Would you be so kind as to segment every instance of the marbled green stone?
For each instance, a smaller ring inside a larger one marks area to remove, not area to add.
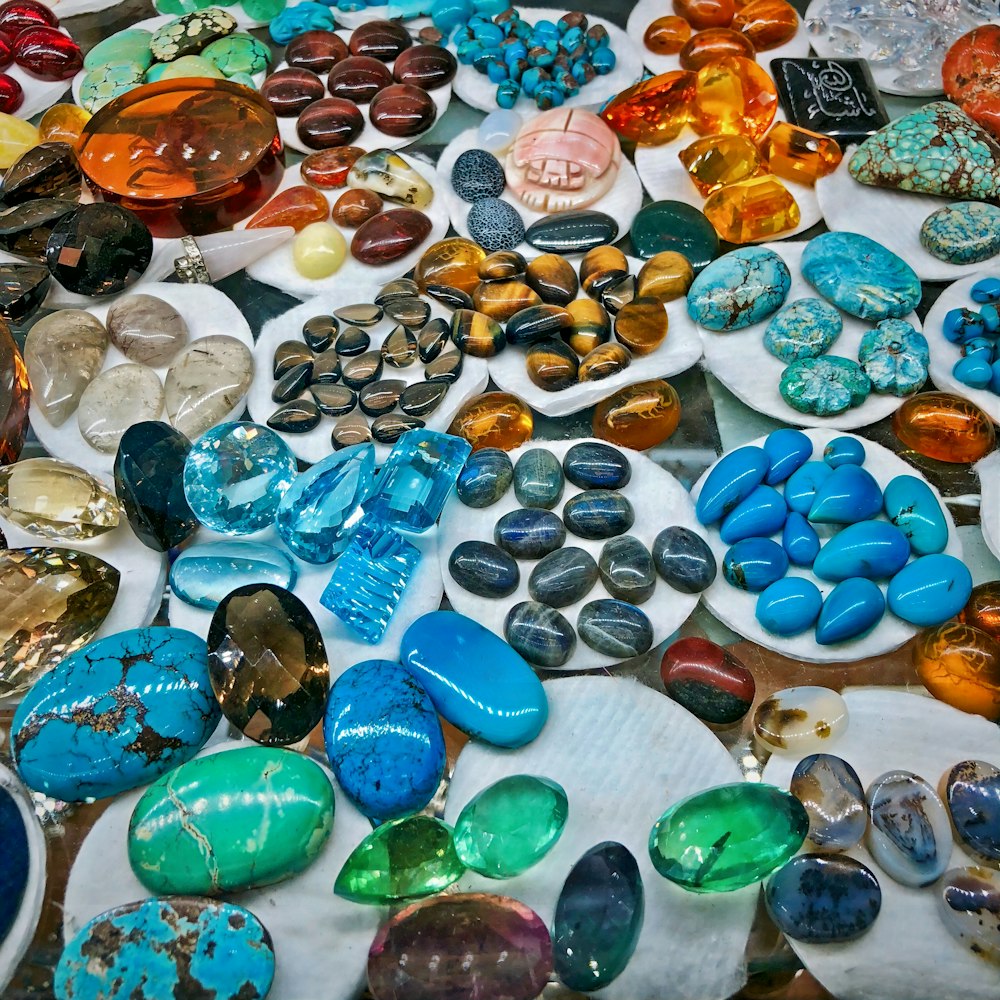
[[[683,254],[697,273],[718,256],[720,248],[718,235],[713,225],[697,208],[679,201],[667,200],[653,202],[640,209],[633,221],[630,232],[636,254],[643,259],[648,259],[663,251],[674,251]]]
[[[113,99],[130,91],[144,82],[145,67],[136,61],[127,61],[105,64],[86,72],[81,83],[80,92],[80,103],[88,111],[95,112]]]
[[[84,60],[84,69],[89,71],[101,68],[106,64],[119,63],[135,63],[140,65],[143,70],[148,69],[153,59],[150,47],[152,32],[139,28],[132,28],[118,32],[99,42],[87,54]]]
[[[278,16],[286,8],[287,0],[242,0],[242,7],[247,16],[259,21],[267,23]]]
[[[865,402],[871,390],[871,382],[860,366],[850,359],[834,355],[827,355],[816,358],[807,358],[794,362],[784,369],[779,384],[780,395],[787,404],[800,412],[826,416],[836,415]]]
[[[266,70],[270,62],[270,52],[266,45],[249,34],[236,33],[212,42],[199,54],[214,65],[228,78],[240,73],[252,75]]]

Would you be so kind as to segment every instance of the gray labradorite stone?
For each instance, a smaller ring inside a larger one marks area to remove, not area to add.
[[[576,495],[566,502],[563,509],[563,519],[568,530],[581,538],[590,539],[610,538],[628,531],[634,523],[635,515],[630,501],[619,492],[608,490],[588,490]]]
[[[508,596],[516,590],[520,581],[520,572],[513,558],[497,546],[487,542],[469,540],[456,545],[449,559],[449,571],[453,579],[464,589],[479,596],[490,598],[499,598]]]
[[[514,469],[508,454],[500,449],[489,448],[477,451],[470,455],[457,481],[456,490],[459,500],[465,505],[472,508],[483,508],[491,506],[500,500],[511,486],[514,474]]]
[[[122,296],[110,309],[106,319],[106,324],[110,341],[131,361],[156,367],[168,365],[188,341],[189,333],[185,320],[169,302],[155,296],[144,294]]]
[[[525,507],[536,507],[551,509],[557,504],[562,495],[564,487],[564,477],[560,463],[548,449],[536,448],[523,453],[514,467],[514,486],[516,498]]]
[[[560,518],[552,512],[538,508],[522,508],[510,512],[499,519],[495,527],[494,538],[496,544],[517,559],[538,559],[562,547],[566,539],[566,530]]]
[[[598,578],[598,565],[589,553],[577,547],[569,547],[556,550],[540,560],[531,573],[528,585],[529,593],[534,600],[557,608],[566,607],[579,601],[592,589]]]
[[[683,526],[671,526],[660,532],[654,541],[652,555],[657,571],[664,581],[680,592],[689,594],[700,593],[712,584],[717,574],[717,564],[713,553],[707,542],[692,530]]]
[[[625,659],[644,653],[650,649],[653,643],[652,625],[644,612],[630,604],[619,600],[601,599],[587,603],[578,614],[577,624],[580,639],[592,649],[605,655]]]
[[[602,581],[612,597],[635,604],[642,604],[652,596],[656,585],[656,573],[652,557],[644,545],[634,536],[626,535],[611,539],[603,546],[599,560],[599,569]]]
[[[631,466],[629,461],[621,451],[613,446],[594,442],[583,442],[571,447],[567,452],[563,461],[563,470],[567,479],[582,490],[605,489],[617,490],[627,485],[631,478]]]
[[[530,663],[536,666],[551,669],[560,667],[568,661],[576,647],[576,635],[570,622],[558,610],[534,601],[525,601],[514,606],[508,614],[504,626],[504,635],[509,645]]]

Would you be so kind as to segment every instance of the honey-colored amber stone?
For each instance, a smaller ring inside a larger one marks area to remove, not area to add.
[[[684,45],[679,54],[680,64],[683,70],[697,71],[712,60],[728,56],[739,56],[754,60],[756,55],[753,45],[745,35],[726,27],[718,27],[699,32]]]
[[[15,162],[28,150],[39,144],[41,140],[39,129],[29,122],[8,114],[0,113],[0,169],[7,169]]]
[[[38,128],[42,142],[65,142],[75,147],[85,126],[91,117],[91,113],[82,107],[74,104],[57,104],[45,111],[39,122]]]
[[[1000,721],[1000,643],[984,631],[961,622],[948,622],[919,634],[914,643],[912,655],[914,665],[921,681],[934,697],[960,710],[985,717],[993,721]]]
[[[20,455],[27,430],[30,389],[27,371],[21,354],[6,323],[0,320],[0,466],[16,462]]]
[[[579,364],[578,357],[571,347],[561,340],[549,338],[533,344],[529,347],[525,359],[525,364],[528,375],[533,384],[545,391],[552,392],[560,391],[576,383]]]
[[[668,15],[656,19],[649,24],[645,31],[643,40],[646,48],[657,55],[670,55],[678,53],[691,36],[692,28],[682,16]]]
[[[668,331],[668,317],[664,305],[657,299],[640,297],[634,299],[622,307],[615,319],[615,336],[622,343],[635,355],[646,355],[656,350],[666,338]]]
[[[602,245],[587,252],[579,265],[580,282],[584,292],[594,298],[599,298],[604,291],[616,284],[629,274],[629,264],[624,254],[619,248],[609,245]]]
[[[771,173],[783,178],[812,186],[818,178],[825,176],[836,170],[842,159],[842,150],[835,139],[785,122],[776,122],[760,144],[760,151]]]
[[[743,135],[716,135],[699,138],[679,152],[678,156],[699,192],[706,197],[723,186],[754,177],[764,169],[763,160],[754,143]]]
[[[655,446],[670,437],[678,426],[681,415],[681,404],[675,389],[665,380],[652,380],[625,387],[599,404],[595,409],[592,426],[594,436],[621,446],[641,450]]]
[[[675,14],[683,18],[697,31],[713,27],[728,26],[733,19],[735,11],[734,0],[673,0],[673,7]]]
[[[907,399],[893,415],[892,428],[898,439],[908,448],[927,457],[950,463],[976,463],[994,448],[996,437],[994,425],[984,411],[972,402],[947,393],[931,391],[918,394]]]
[[[578,380],[582,382],[591,381],[599,381],[624,371],[631,364],[632,356],[630,351],[621,344],[616,342],[608,342],[599,345],[592,350],[582,359],[578,372]]]
[[[461,237],[454,237],[442,240],[430,246],[422,255],[414,271],[414,279],[422,292],[426,292],[428,285],[443,285],[457,288],[471,295],[479,284],[478,266],[486,256],[486,251],[476,243]]]
[[[752,60],[735,56],[727,56],[708,63],[697,72],[694,97],[690,117],[691,126],[701,135],[734,134],[746,135],[755,141],[759,140],[771,125],[777,109],[777,93],[773,82],[764,69]]]
[[[668,142],[676,138],[688,121],[696,87],[695,73],[679,70],[662,74],[640,82],[618,94],[601,110],[600,115],[621,138],[627,141],[656,145]]]
[[[517,396],[504,392],[486,392],[474,397],[465,403],[456,415],[448,429],[448,433],[462,437],[471,444],[473,451],[485,448],[498,448],[507,452],[519,447],[531,438],[533,430],[533,417],[530,408]]]
[[[761,176],[725,186],[711,194],[704,204],[703,211],[722,239],[735,244],[754,242],[795,228],[800,222],[800,210],[793,196],[778,179],[770,176]]]
[[[308,154],[300,165],[300,174],[303,181],[311,186],[321,190],[335,189],[345,186],[350,169],[365,152],[362,148],[355,146],[341,146]]]
[[[582,358],[601,345],[607,343],[611,335],[611,319],[605,307],[595,300],[588,298],[581,298],[570,303],[565,307],[573,319],[573,327],[561,334],[564,341]]]
[[[530,306],[541,304],[542,298],[525,283],[518,281],[505,281],[501,282],[483,282],[478,285],[473,294],[473,300],[476,310],[500,322],[506,322],[517,312]]]
[[[296,185],[279,193],[260,209],[246,225],[246,228],[291,227],[298,233],[310,223],[327,221],[330,209],[325,197],[318,191],[305,185]]]
[[[675,251],[663,251],[646,260],[637,277],[636,296],[654,298],[663,303],[669,302],[686,295],[694,278],[694,272],[691,264],[683,254]]]
[[[1000,641],[1000,580],[992,580],[978,585],[973,588],[970,598],[959,617],[960,621],[986,632],[993,638]]]
[[[746,35],[759,53],[784,45],[794,37],[798,29],[799,23],[798,15],[794,8],[784,0],[754,0],[745,4],[732,20],[732,28]]]

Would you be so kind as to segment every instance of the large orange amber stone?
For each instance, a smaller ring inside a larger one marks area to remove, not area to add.
[[[969,601],[959,618],[962,622],[986,632],[994,639],[1000,641],[1000,580],[993,580],[978,585],[973,588]]]
[[[673,15],[668,15],[654,20],[647,26],[643,39],[645,47],[650,51],[659,55],[671,55],[679,52],[691,36],[691,27],[684,18]]]
[[[962,711],[983,716],[993,721],[1000,721],[1000,644],[984,631],[963,623],[949,622],[918,634],[913,647],[913,662],[920,679],[934,697]]]
[[[725,56],[740,56],[754,60],[756,54],[753,45],[746,36],[729,28],[713,28],[697,33],[682,48],[679,55],[680,64],[683,69],[697,71],[709,62]]]
[[[702,195],[707,196],[723,186],[750,178],[766,169],[756,145],[744,136],[736,135],[720,135],[701,138],[693,142],[678,154],[692,181]]]
[[[757,241],[795,228],[800,222],[800,210],[793,196],[778,179],[770,176],[763,176],[728,185],[710,195],[703,206],[703,213],[712,223],[721,238],[731,243],[740,244]]]
[[[798,15],[794,8],[784,0],[752,0],[737,13],[732,22],[732,27],[748,37],[758,52],[765,51],[784,45],[794,37],[798,29],[799,21]]]
[[[592,424],[593,436],[621,446],[639,450],[650,448],[666,440],[677,428],[681,415],[681,404],[675,389],[665,380],[652,380],[625,387],[600,403],[595,409]]]
[[[842,151],[835,139],[785,122],[776,122],[761,143],[761,153],[766,160],[770,171],[777,176],[813,186],[817,179],[835,171],[842,159]]]
[[[448,433],[462,437],[471,444],[473,451],[485,448],[499,448],[506,451],[515,449],[530,439],[533,431],[533,417],[530,408],[518,397],[509,393],[496,391],[483,393],[468,400],[457,413],[448,429]]]
[[[685,71],[671,71],[640,82],[617,95],[599,114],[623,140],[654,145],[669,142],[678,136],[688,120],[690,108],[694,97],[696,80],[695,74]]]
[[[942,69],[943,84],[947,97],[958,105],[978,123],[995,135],[1000,136],[1000,25],[986,24],[967,33],[956,40],[946,54]]]
[[[773,82],[764,69],[752,60],[741,57],[729,56],[708,63],[697,72],[694,99],[691,111],[690,124],[701,135],[728,134],[746,134],[755,141],[759,140],[771,125],[777,109],[777,93]]]
[[[696,31],[713,27],[728,26],[733,19],[735,11],[734,0],[673,0],[673,7],[675,14],[685,19]]]
[[[893,416],[892,427],[898,439],[907,447],[924,456],[950,463],[975,463],[991,451],[995,444],[995,428],[989,417],[974,403],[951,394],[931,391],[918,394],[906,400]]]

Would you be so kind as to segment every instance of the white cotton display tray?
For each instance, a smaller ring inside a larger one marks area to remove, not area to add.
[[[626,236],[642,204],[642,187],[639,176],[630,161],[623,154],[617,180],[609,192],[582,210],[602,212],[612,217],[618,225],[618,233],[614,242]],[[451,224],[461,236],[472,239],[466,220],[472,205],[456,195],[451,183],[452,170],[458,157],[466,151],[479,148],[477,129],[468,129],[451,141],[442,153],[438,163],[438,172],[441,183],[440,191],[450,216]],[[501,196],[502,200],[514,207],[522,218],[525,228],[544,218],[553,218],[548,213],[536,211],[523,204],[509,186]],[[545,253],[523,241],[514,249],[530,260]],[[572,255],[570,260],[578,260],[581,255]]]
[[[964,307],[978,312],[980,304],[975,303],[968,293],[977,280],[1000,275],[1000,261],[995,272],[983,271],[955,282],[944,290],[929,311],[924,321],[924,331],[929,343],[931,353],[929,370],[931,379],[938,388],[972,401],[987,413],[994,423],[1000,423],[1000,396],[987,389],[977,389],[967,386],[952,375],[952,367],[962,357],[961,348],[945,339],[942,333],[943,320],[949,310]]]
[[[426,249],[434,243],[444,238],[449,226],[448,210],[440,193],[441,186],[434,168],[419,160],[401,153],[402,158],[430,184],[435,193],[430,205],[420,210],[431,220],[431,231],[422,243],[412,251],[396,261],[377,266],[363,264],[350,255],[350,245],[356,230],[338,226],[349,246],[345,261],[337,272],[325,279],[309,279],[299,273],[293,262],[293,240],[250,265],[246,272],[256,280],[271,285],[303,300],[320,295],[330,295],[338,305],[369,301],[387,283],[413,269]],[[276,193],[301,184],[300,163],[286,170]],[[347,188],[338,188],[324,193],[331,207]],[[409,207],[386,200],[383,211]]]
[[[897,617],[888,610],[875,628],[862,637],[831,646],[816,643],[814,627],[794,637],[780,637],[767,632],[756,619],[755,611],[758,595],[730,586],[722,572],[722,563],[729,546],[721,540],[718,525],[703,529],[719,563],[719,573],[715,581],[703,594],[705,604],[717,618],[745,638],[791,658],[816,663],[836,663],[849,662],[889,652],[899,647],[920,630]],[[920,473],[886,448],[872,441],[862,440],[866,455],[863,468],[873,476],[882,490],[895,476],[908,475],[920,478]],[[949,531],[946,554],[962,559],[962,545],[951,514],[937,489],[928,483],[929,488],[940,505]],[[829,429],[805,430],[814,445],[811,461],[822,461],[825,444],[841,434]],[[808,579],[816,585],[825,599],[836,585],[815,577],[810,568],[791,565],[786,576]],[[837,525],[814,525],[823,543],[838,531]],[[691,489],[692,499],[697,500],[715,462]],[[746,444],[760,446],[766,438],[761,437]],[[887,588],[887,581],[878,581],[884,595]],[[780,545],[781,531],[772,536]]]
[[[13,922],[5,938],[0,941],[0,992],[5,989],[30,945],[42,910],[46,880],[46,840],[27,792],[13,771],[0,763],[0,788],[10,794],[17,807],[23,822],[28,843],[29,869],[23,895]]]
[[[343,795],[327,768],[323,768],[333,787],[336,803],[332,834],[319,856],[306,870],[285,881],[258,889],[226,894],[226,900],[249,909],[270,932],[276,958],[276,973],[270,996],[277,1000],[303,1000],[321,997],[331,1000],[353,1000],[364,988],[369,946],[385,913],[380,907],[358,905],[333,894],[333,883],[350,853],[371,831],[370,824]],[[116,798],[93,826],[79,850],[70,873],[65,895],[63,933],[69,942],[91,919],[111,908],[148,897],[150,892],[135,877],[128,861],[127,840],[130,817],[145,789],[136,789]],[[199,757],[257,745],[246,739],[239,742],[230,741],[205,749]]]
[[[1000,561],[1000,452],[995,451],[976,465],[976,471],[979,476],[981,487],[980,523],[983,536],[987,546],[996,558]]]
[[[574,96],[567,98],[561,107],[568,108],[580,107],[596,110],[608,100],[640,80],[643,74],[642,57],[640,51],[621,28],[610,22],[588,14],[588,26],[602,25],[608,32],[610,45],[616,56],[616,64],[611,73],[597,76]],[[453,84],[456,95],[464,102],[472,107],[485,112],[497,110],[496,96],[497,86],[472,66],[460,64]],[[550,20],[555,24],[567,12],[563,9],[541,8],[530,7],[521,9],[522,18],[533,24],[540,20]],[[521,94],[513,108],[527,120],[538,111],[534,101]]]
[[[460,753],[447,795],[445,820],[454,825],[463,806],[477,793],[504,777],[521,774],[542,775],[562,785],[569,800],[568,817],[561,838],[542,861],[517,878],[498,882],[469,871],[457,884],[462,891],[501,892],[530,905],[550,928],[562,884],[583,853],[605,840],[625,845],[638,862],[645,894],[644,920],[636,950],[621,976],[594,995],[607,1000],[721,1000],[736,993],[746,981],[745,949],[758,898],[757,886],[726,893],[692,894],[663,878],[653,867],[648,852],[649,831],[665,810],[683,798],[712,787],[741,781],[740,770],[716,736],[690,713],[662,695],[631,680],[592,676],[550,680],[544,684],[550,710],[547,725],[532,743],[516,750],[499,750],[471,740]]]
[[[506,615],[518,603],[529,600],[528,579],[539,560],[517,560],[521,578],[516,592],[502,599],[483,598],[464,589],[452,578],[447,564],[456,545],[467,540],[493,541],[494,525],[505,513],[522,508],[511,487],[501,500],[486,509],[468,508],[453,494],[441,518],[439,556],[445,591],[454,610],[475,620],[503,638]],[[619,491],[631,502],[635,512],[635,524],[625,533],[638,538],[650,552],[655,538],[667,526],[682,525],[705,537],[706,531],[698,524],[690,496],[676,479],[644,455],[626,448],[618,448],[631,464],[631,481]],[[700,595],[677,592],[658,577],[654,594],[638,608],[649,618],[653,632],[652,649],[672,635],[693,612]],[[623,661],[591,649],[578,637],[573,655],[559,670],[565,671],[606,668]],[[586,603],[611,597],[600,579],[580,601],[558,610],[576,630],[577,615]],[[561,463],[568,449],[580,441],[533,441],[509,453],[513,464],[527,451],[540,447],[551,452]],[[563,547],[577,547],[589,552],[596,564],[607,539],[587,540],[568,533]],[[552,511],[561,517],[565,502],[582,491],[567,480],[562,497]]]
[[[57,102],[70,88],[70,80],[47,81],[39,79],[20,67],[17,63],[12,63],[3,72],[15,79],[22,87],[24,98],[22,105],[13,115],[21,119],[29,119],[46,110]],[[66,12],[61,10],[54,4],[46,4],[60,17],[68,16]],[[68,37],[72,37],[64,27],[57,29]]]
[[[779,391],[780,378],[787,364],[767,351],[764,345],[764,333],[773,316],[740,330],[722,333],[701,328],[705,362],[713,374],[740,400],[755,410],[791,425],[851,430],[869,425],[893,413],[905,401],[901,397],[871,392],[863,404],[833,416],[823,417],[798,411],[785,402]],[[791,285],[785,306],[800,298],[824,298],[802,277],[800,264],[806,243],[767,244],[786,262],[791,275]],[[840,356],[856,361],[863,334],[877,325],[874,321],[861,320],[842,312],[843,330],[825,356]],[[917,315],[911,312],[905,318],[918,332],[921,328]]]
[[[253,421],[263,425],[280,405],[272,401],[271,394],[276,381],[272,378],[274,349],[285,340],[302,341],[302,326],[308,319],[348,304],[344,301],[329,302],[322,296],[310,300],[266,322],[254,350],[255,376],[246,401]],[[465,356],[461,376],[452,384],[438,408],[424,421],[429,430],[445,431],[464,402],[485,389],[488,379],[487,362],[483,359]],[[317,427],[307,433],[295,434],[278,432],[299,459],[313,464],[332,453],[331,433],[338,418],[324,415]],[[396,369],[384,364],[382,379],[402,379],[408,383],[423,382],[425,366],[417,360],[409,368]],[[369,350],[377,350],[396,324],[387,318],[373,327],[364,328],[373,341]],[[431,305],[431,318],[440,317],[450,321],[451,313],[434,301]],[[375,442],[376,458],[380,465],[389,454],[392,446]],[[373,418],[364,416],[370,423]]]
[[[549,416],[564,416],[594,405],[620,389],[644,380],[672,376],[688,369],[701,358],[702,344],[697,327],[687,313],[686,300],[683,296],[665,304],[669,322],[667,337],[658,349],[647,355],[633,355],[631,364],[624,371],[605,379],[593,382],[581,382],[559,392],[548,392],[535,385],[528,376],[525,362],[527,348],[510,346],[488,361],[490,377],[501,389],[519,396],[535,410]],[[637,275],[645,261],[628,257],[631,273]],[[581,291],[577,298],[587,298],[586,293]]]
[[[947,932],[938,913],[938,887],[912,888],[899,884],[882,871],[863,844],[846,852],[874,872],[882,892],[881,910],[870,930],[853,942],[817,944],[787,939],[811,974],[838,1000],[911,1000],[921,996],[938,1000],[994,1000],[1000,993],[1000,968],[976,956]],[[929,697],[883,688],[844,692],[850,716],[849,726],[830,751],[854,767],[865,787],[886,771],[902,769],[918,774],[936,788],[941,777],[957,763],[971,758],[1000,763],[1000,729],[985,719],[962,712]],[[763,781],[788,789],[797,758],[774,754],[764,768]],[[949,868],[978,864],[954,843]]]
[[[253,340],[248,323],[240,311],[228,297],[209,285],[173,283],[148,283],[139,288],[133,287],[126,292],[148,294],[169,302],[182,316],[188,325],[189,340],[178,356],[195,342],[207,336],[224,335],[235,338],[252,350]],[[55,428],[35,406],[30,409],[30,423],[40,442],[52,456],[74,463],[93,473],[110,476],[113,471],[115,453],[100,452],[87,443],[80,432],[76,414],[71,414],[61,426]],[[127,358],[110,342],[101,372],[128,362]],[[108,301],[102,301],[87,310],[104,323],[112,303]],[[233,419],[243,412],[243,397],[225,418]],[[170,365],[153,368],[163,384]],[[158,419],[166,420],[165,408]]]

